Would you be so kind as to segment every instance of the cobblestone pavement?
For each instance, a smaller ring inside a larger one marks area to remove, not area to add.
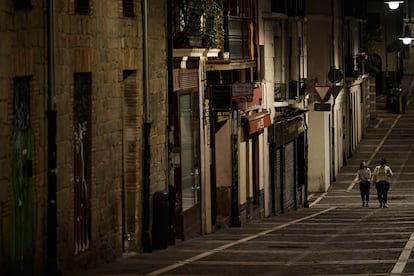
[[[313,195],[310,199],[310,208],[305,208],[278,216],[244,224],[239,228],[230,228],[176,244],[165,249],[147,253],[126,255],[118,261],[87,272],[83,275],[414,275],[414,258],[413,254],[414,240],[414,105],[409,103],[405,114],[396,114],[385,108],[385,98],[380,96],[377,101],[377,119],[373,121],[364,138],[351,158],[337,176],[328,193]],[[382,157],[387,159],[394,173],[389,194],[389,208],[379,208],[375,188],[371,187],[371,199],[369,207],[362,207],[358,186],[355,182],[355,174],[360,162],[366,159],[372,170]],[[413,75],[407,70],[401,86],[407,91],[411,91]]]

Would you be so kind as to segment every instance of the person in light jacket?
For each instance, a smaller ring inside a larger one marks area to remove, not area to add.
[[[373,183],[375,183],[377,191],[379,204],[380,202],[379,208],[388,208],[387,200],[389,187],[390,185],[390,178],[393,174],[393,173],[391,169],[387,164],[387,162],[383,157],[380,162],[380,165],[375,167],[373,174]]]
[[[365,161],[362,161],[358,170],[357,171],[357,176],[359,183],[360,192],[362,201],[362,206],[364,207],[368,207],[370,192],[371,172],[370,168],[368,167],[367,166]]]

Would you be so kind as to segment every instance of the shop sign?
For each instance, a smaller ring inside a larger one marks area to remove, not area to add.
[[[232,86],[232,97],[253,97],[253,85],[250,83],[233,83]]]
[[[250,135],[254,133],[262,131],[269,126],[270,126],[271,122],[270,115],[267,111],[263,112],[259,112],[252,115],[246,116],[247,121],[248,119],[249,133]]]

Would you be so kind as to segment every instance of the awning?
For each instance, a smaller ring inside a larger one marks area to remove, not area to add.
[[[262,131],[266,128],[271,125],[271,121],[270,114],[268,111],[261,111],[263,112],[258,112],[251,115],[245,116],[246,121],[247,119],[248,125],[247,123],[249,135]]]

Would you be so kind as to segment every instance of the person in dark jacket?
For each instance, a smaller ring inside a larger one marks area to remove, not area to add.
[[[362,161],[358,170],[357,171],[357,176],[359,183],[360,192],[362,201],[362,206],[364,207],[368,207],[370,191],[371,173],[371,171],[369,167],[367,167],[366,162]]]

